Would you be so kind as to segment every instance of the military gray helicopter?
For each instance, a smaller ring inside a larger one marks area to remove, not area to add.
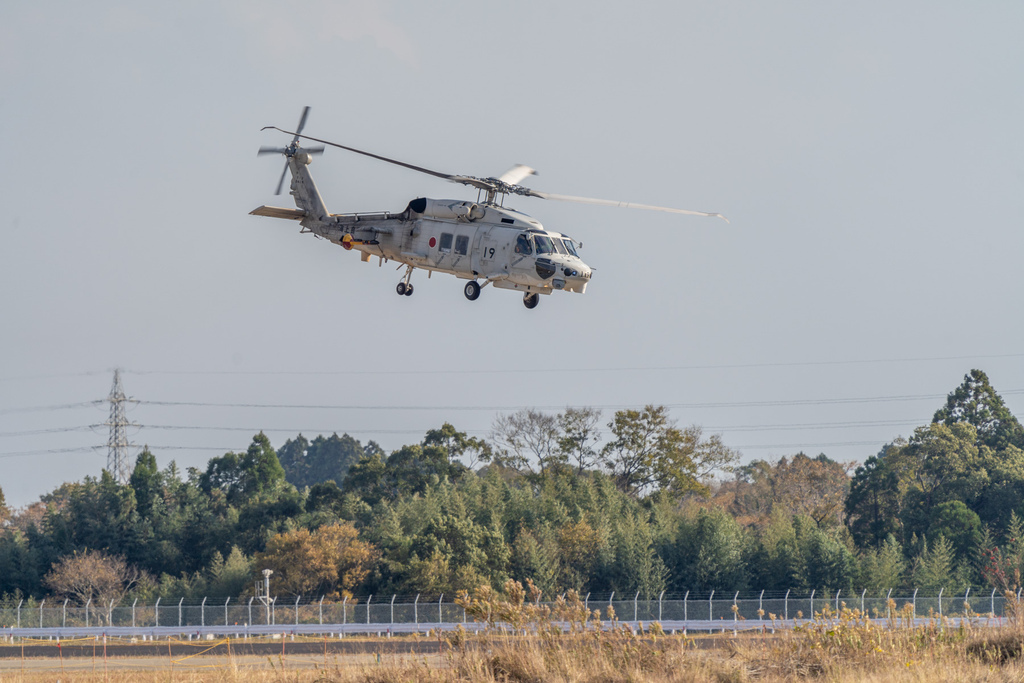
[[[728,219],[721,214],[541,192],[518,184],[536,171],[528,166],[516,165],[498,177],[481,178],[463,175],[451,175],[302,134],[310,109],[307,105],[294,132],[271,126],[263,127],[294,136],[286,147],[261,147],[257,154],[283,154],[287,160],[275,194],[280,194],[286,174],[291,173],[291,190],[297,209],[261,205],[250,214],[298,221],[302,232],[312,233],[350,250],[357,250],[363,262],[377,256],[380,265],[394,260],[406,269],[396,288],[398,295],[410,296],[415,290],[410,278],[416,269],[449,274],[468,281],[463,288],[467,299],[475,301],[486,286],[523,292],[524,305],[531,310],[539,304],[539,297],[557,291],[584,293],[594,271],[578,256],[583,244],[564,234],[548,230],[530,216],[504,206],[505,197],[511,195],[606,206],[622,207]],[[327,145],[478,189],[477,201],[415,198],[400,212],[332,214],[327,209],[308,169],[314,155],[323,154]],[[321,145],[302,147],[299,140],[308,140]]]

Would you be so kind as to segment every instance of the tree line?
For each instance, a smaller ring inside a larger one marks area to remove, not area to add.
[[[886,446],[859,466],[804,454],[740,465],[738,453],[696,426],[679,428],[661,405],[615,412],[608,421],[593,408],[569,408],[555,415],[529,410],[498,416],[487,439],[473,438],[447,423],[391,453],[344,435],[294,437],[275,450],[264,434],[256,434],[246,451],[211,458],[205,467],[181,472],[173,461],[162,470],[148,448],[140,452],[129,482],[122,486],[107,473],[57,487],[23,510],[13,511],[0,502],[0,594],[12,599],[66,596],[75,599],[242,597],[250,594],[261,569],[274,569],[274,591],[283,596],[436,595],[529,579],[548,595],[568,590],[619,595],[748,590],[878,590],[908,586],[951,590],[983,585],[1006,589],[1019,584],[1024,556],[1024,430],[980,371],[973,370],[926,425]]]

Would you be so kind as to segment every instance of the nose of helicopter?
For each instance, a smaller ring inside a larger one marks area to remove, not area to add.
[[[564,289],[579,293],[583,293],[592,275],[592,269],[584,263],[577,259],[572,262],[560,264],[558,275],[564,282]]]

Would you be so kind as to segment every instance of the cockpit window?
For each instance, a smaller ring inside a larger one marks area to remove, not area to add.
[[[550,238],[545,235],[535,235],[536,250],[537,254],[550,254],[555,252],[555,249]]]
[[[571,239],[565,237],[562,241],[569,254],[578,257],[578,254],[573,243]]]
[[[532,255],[533,250],[528,236],[524,234],[519,234],[516,241],[515,251],[517,254]]]
[[[553,238],[553,243],[558,253],[564,255],[568,253],[566,250],[564,245],[561,239]]]

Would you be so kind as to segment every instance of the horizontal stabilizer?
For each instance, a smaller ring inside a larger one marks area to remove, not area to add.
[[[262,216],[285,219],[300,220],[306,217],[306,212],[300,209],[275,207],[267,206],[263,205],[250,212],[250,215]]]

